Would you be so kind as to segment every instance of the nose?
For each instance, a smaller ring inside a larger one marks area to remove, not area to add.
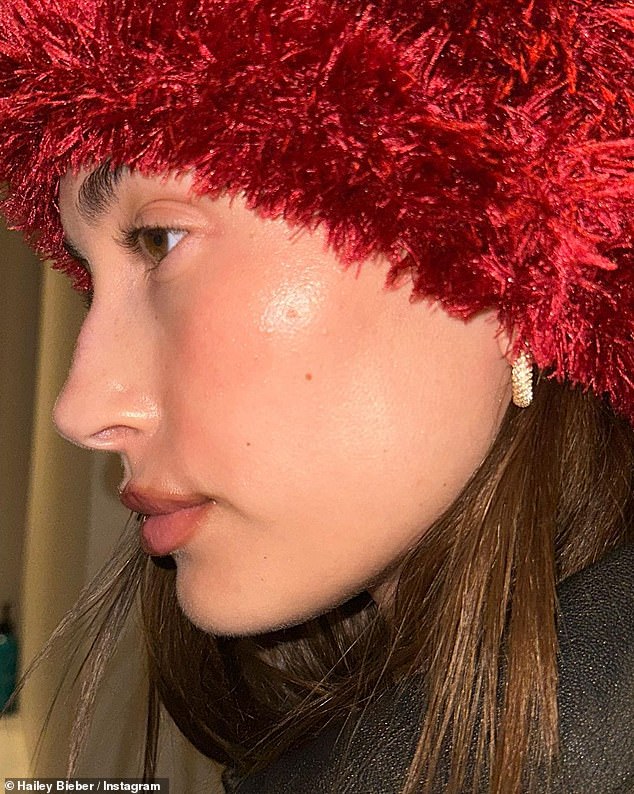
[[[94,305],[83,324],[77,341],[70,372],[55,405],[53,419],[60,434],[81,447],[126,453],[154,433],[159,415],[154,376],[150,334],[143,332],[141,325],[131,312],[121,313]]]

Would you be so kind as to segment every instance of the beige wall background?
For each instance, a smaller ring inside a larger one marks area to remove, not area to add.
[[[0,602],[10,601],[14,605],[17,621],[21,623],[19,611],[23,558],[23,543],[27,503],[36,359],[41,267],[16,235],[9,235],[0,223],[0,265],[2,276],[0,294],[0,423]]]
[[[56,435],[50,419],[53,402],[64,380],[83,313],[82,300],[73,293],[66,278],[39,264],[17,236],[0,229],[1,272],[0,281],[0,359],[3,374],[0,380],[0,599],[15,603],[25,668],[40,650],[66,611],[74,604],[84,586],[107,559],[129,516],[115,497],[120,468],[114,457],[98,456],[76,448]],[[140,771],[140,745],[144,724],[143,699],[145,692],[140,641],[133,625],[125,636],[103,686],[92,733],[81,771],[83,775],[137,776]],[[20,717],[32,766],[30,772],[58,777],[64,774],[69,730],[78,694],[63,690],[42,743],[39,739],[55,689],[68,664],[63,652],[54,654],[33,673],[20,697]],[[159,774],[171,778],[171,792],[222,792],[217,768],[191,748],[174,728],[165,732]]]

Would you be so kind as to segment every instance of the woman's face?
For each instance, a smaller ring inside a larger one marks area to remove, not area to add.
[[[173,552],[177,565],[177,591],[182,608],[195,624],[219,634],[251,634],[294,624],[321,613],[366,589],[379,594],[395,564],[457,495],[487,452],[509,400],[509,372],[496,322],[489,314],[465,322],[448,316],[436,303],[410,301],[410,283],[389,291],[384,286],[387,264],[373,261],[346,270],[326,246],[323,233],[293,230],[282,220],[263,220],[240,199],[195,197],[190,177],[161,179],[127,173],[97,202],[85,172],[63,179],[59,201],[66,237],[93,273],[94,298],[80,333],[70,375],[56,405],[55,420],[61,433],[80,445],[121,454],[128,502],[142,513],[169,513],[146,520],[144,544],[157,554]]]

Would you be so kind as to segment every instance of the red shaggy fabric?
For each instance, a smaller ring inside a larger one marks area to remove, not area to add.
[[[581,0],[183,0],[3,0],[0,15],[0,179],[9,185],[2,208],[13,226],[24,231],[42,255],[54,258],[82,290],[89,288],[85,274],[64,254],[56,200],[59,178],[68,168],[110,160],[150,172],[196,169],[199,190],[244,192],[254,208],[307,226],[324,225],[336,250],[347,264],[381,253],[391,262],[389,282],[411,275],[415,293],[439,299],[449,311],[465,318],[486,307],[497,307],[504,326],[515,329],[518,346],[526,341],[539,368],[608,397],[615,409],[634,421],[634,3]]]

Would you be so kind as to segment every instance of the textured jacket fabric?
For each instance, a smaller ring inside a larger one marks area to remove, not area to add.
[[[598,563],[564,581],[558,589],[560,607],[559,630],[560,655],[559,672],[559,697],[562,756],[555,779],[549,790],[554,794],[634,794],[634,546],[630,545],[613,552]],[[286,754],[264,771],[241,781],[228,771],[224,777],[226,794],[398,794],[416,739],[416,731],[422,703],[419,685],[413,680],[407,687],[385,693],[359,722],[351,742],[337,728],[325,731],[307,745]]]

